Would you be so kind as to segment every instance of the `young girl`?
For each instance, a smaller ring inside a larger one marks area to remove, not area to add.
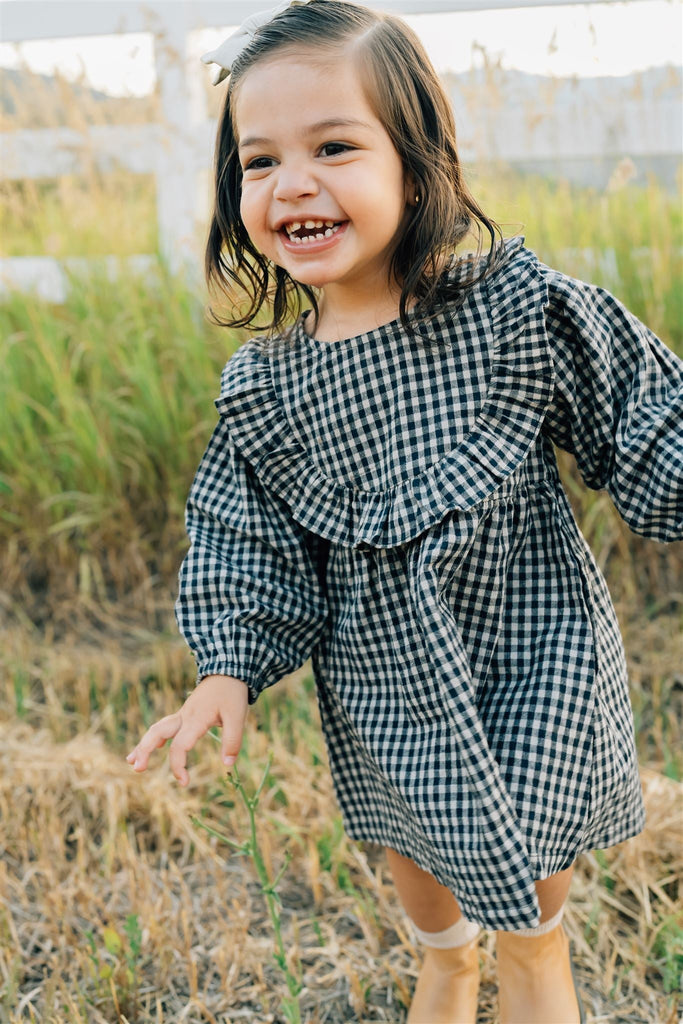
[[[578,527],[560,482],[552,443],[573,453],[587,486],[606,489],[632,530],[664,542],[683,537],[683,363],[609,293],[548,268],[516,237],[504,243],[463,183],[449,101],[417,37],[400,19],[340,0],[303,0],[252,18],[204,61],[220,65],[216,83],[230,75],[216,143],[216,200],[207,247],[207,275],[233,297],[235,283],[249,293],[251,308],[224,324],[249,328],[270,296],[274,320],[230,359],[223,372],[217,422],[188,497],[186,519],[191,546],[180,571],[177,621],[197,659],[197,686],[178,712],[156,722],[127,757],[137,771],[145,771],[151,752],[171,738],[170,763],[180,785],[187,785],[186,754],[209,727],[220,724],[225,765],[236,761],[247,711],[262,691],[311,657],[335,793],[350,837],[384,845],[401,900],[427,950],[408,1018],[409,1022],[475,1022],[479,987],[477,937],[481,928],[495,929],[501,1023],[567,1024],[584,1020],[562,917],[574,863],[581,851],[611,846],[641,832],[645,821],[623,647],[606,584]],[[477,228],[478,253],[456,258],[455,247]],[[302,289],[312,306],[291,323],[290,306]]]

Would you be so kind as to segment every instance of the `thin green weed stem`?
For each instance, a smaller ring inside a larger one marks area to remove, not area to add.
[[[282,1003],[282,1010],[289,1024],[301,1024],[301,1010],[299,996],[303,988],[300,965],[297,974],[292,971],[287,959],[282,933],[280,908],[281,901],[277,888],[291,860],[291,854],[286,850],[284,864],[272,879],[258,841],[256,815],[262,791],[269,776],[272,759],[272,752],[268,757],[262,778],[254,794],[249,796],[235,765],[229,774],[230,780],[239,793],[246,808],[249,820],[249,838],[240,844],[230,839],[196,816],[192,818],[193,823],[239,852],[250,856],[253,862],[261,890],[266,902],[274,934],[275,948],[273,958],[283,972],[289,995]]]

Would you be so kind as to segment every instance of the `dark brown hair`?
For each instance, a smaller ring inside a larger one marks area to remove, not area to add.
[[[402,19],[343,0],[310,0],[307,4],[290,6],[261,28],[233,64],[219,121],[215,158],[215,202],[205,251],[205,270],[208,287],[213,283],[234,301],[233,282],[246,292],[252,305],[231,319],[221,319],[210,306],[209,313],[215,324],[277,334],[302,312],[300,288],[312,304],[317,328],[319,311],[314,288],[296,281],[281,266],[273,266],[252,244],[240,216],[241,171],[234,120],[234,97],[241,81],[253,66],[276,51],[310,49],[317,64],[327,55],[349,45],[370,106],[383,125],[403,163],[405,174],[411,174],[420,197],[394,250],[388,276],[402,287],[398,316],[411,336],[415,331],[407,317],[435,316],[446,304],[460,306],[470,288],[505,261],[501,228],[483,213],[465,185],[456,146],[456,132],[450,101],[418,37]],[[459,259],[456,273],[438,275],[437,268],[474,227],[477,232],[477,254]],[[272,298],[273,320],[267,326],[251,326],[265,302]],[[483,231],[491,237],[486,260],[481,259]]]

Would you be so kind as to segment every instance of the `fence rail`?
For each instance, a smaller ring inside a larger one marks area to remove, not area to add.
[[[272,0],[156,0],[139,3],[122,3],[118,0],[58,0],[14,0],[2,8],[2,37],[5,42],[62,37],[162,31],[170,18],[184,23],[187,31],[213,26],[238,25],[249,15],[274,5]],[[572,3],[599,3],[603,0],[486,0],[377,0],[365,5],[402,15],[441,13],[477,10],[543,6],[565,6]]]

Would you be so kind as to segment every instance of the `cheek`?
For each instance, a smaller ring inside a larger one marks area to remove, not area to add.
[[[259,202],[254,190],[247,188],[242,191],[240,199],[240,216],[249,234],[262,228],[264,219],[264,212],[262,206]]]
[[[239,212],[243,223],[248,232],[251,232],[252,221],[253,219],[251,205],[248,199],[243,194],[240,199]]]

